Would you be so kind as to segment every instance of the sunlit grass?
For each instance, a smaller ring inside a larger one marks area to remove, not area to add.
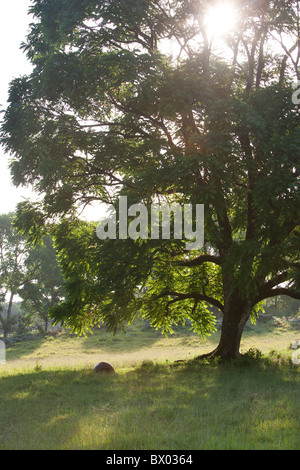
[[[112,362],[115,367],[120,368],[135,366],[148,359],[160,362],[166,360],[171,362],[182,359],[190,359],[198,355],[208,352],[216,347],[219,340],[220,330],[213,334],[205,340],[195,334],[179,329],[167,338],[158,331],[149,328],[143,329],[139,321],[132,325],[114,335],[102,329],[87,337],[77,337],[64,332],[60,333],[56,336],[39,337],[30,341],[16,343],[7,349],[7,367],[23,367],[41,366],[45,367],[58,366],[86,366],[91,367],[101,360]],[[274,349],[282,354],[290,354],[289,347],[293,341],[300,338],[300,333],[282,319],[278,319],[276,328],[271,326],[249,325],[242,338],[241,351],[244,352],[251,348],[256,348],[267,354]]]
[[[195,335],[180,331],[166,339],[159,332],[148,329],[142,330],[139,325],[132,325],[125,336],[122,332],[114,337],[101,330],[86,338],[76,338],[61,332],[57,337],[38,338],[24,343],[17,343],[7,350],[7,364],[0,367],[0,449],[49,449],[156,450],[233,449],[300,449],[300,402],[299,398],[300,368],[291,363],[290,343],[300,336],[287,323],[274,328],[255,326],[244,333],[242,350],[258,347],[264,354],[252,352],[237,362],[226,364],[209,364],[192,359],[199,354],[210,350],[217,344],[219,332],[213,335],[205,342]],[[104,376],[93,373],[92,366],[101,360],[107,360],[114,365],[117,374]],[[178,358],[186,361],[178,363]]]

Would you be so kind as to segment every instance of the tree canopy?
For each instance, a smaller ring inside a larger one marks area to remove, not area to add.
[[[174,323],[189,318],[196,330],[205,335],[213,330],[215,318],[209,305],[217,308],[224,314],[220,344],[213,353],[226,358],[238,356],[242,331],[250,316],[255,316],[261,300],[283,294],[300,300],[300,271],[299,176],[300,138],[299,109],[292,101],[293,84],[299,77],[299,1],[263,0],[228,0],[236,12],[235,25],[221,35],[208,32],[206,17],[208,8],[217,7],[218,1],[196,0],[83,0],[33,0],[30,11],[35,18],[23,48],[34,67],[32,74],[13,80],[9,92],[9,103],[2,126],[1,141],[5,149],[12,154],[11,171],[15,185],[31,185],[43,196],[40,203],[27,202],[19,205],[17,227],[33,241],[51,231],[69,292],[65,302],[53,310],[53,316],[80,331],[103,320],[113,329],[124,321],[130,321],[138,311],[150,319],[153,325],[169,331]],[[185,251],[184,240],[122,239],[98,240],[95,225],[81,221],[78,215],[84,206],[96,200],[118,206],[119,195],[125,195],[132,204],[142,202],[148,207],[156,201],[183,204],[205,204],[205,243],[200,251]]]

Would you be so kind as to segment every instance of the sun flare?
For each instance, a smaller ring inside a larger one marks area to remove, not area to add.
[[[205,16],[205,25],[207,32],[209,36],[220,36],[229,32],[234,28],[237,20],[237,12],[233,5],[227,2],[219,2],[208,10]]]

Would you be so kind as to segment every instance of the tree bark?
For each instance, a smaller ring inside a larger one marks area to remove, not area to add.
[[[236,318],[232,320],[225,318],[223,320],[220,340],[219,344],[214,353],[214,356],[219,356],[223,359],[233,359],[239,357],[240,353],[240,347],[241,339],[244,328],[246,322],[241,318],[239,322]]]
[[[48,318],[48,314],[45,319],[45,325],[44,330],[45,328],[45,333],[49,332],[48,331],[48,320],[49,322]]]
[[[10,324],[12,308],[13,302],[14,294],[15,293],[11,292],[8,306],[6,314],[6,318],[2,326],[3,328],[3,333],[4,339],[7,339],[8,336],[11,331],[11,324]]]
[[[225,360],[238,358],[240,355],[240,344],[245,325],[251,313],[251,306],[247,303],[236,300],[234,303],[230,302],[229,308],[225,308],[224,311],[221,333],[219,344],[213,351],[200,357],[201,358],[205,357],[209,358],[220,357]]]

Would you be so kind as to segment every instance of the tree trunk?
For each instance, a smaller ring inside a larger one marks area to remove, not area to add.
[[[233,321],[229,321],[225,318],[223,319],[221,335],[219,344],[216,350],[216,355],[217,355],[225,359],[230,359],[239,357],[240,353],[240,345],[241,339],[245,324],[244,322]]]
[[[8,336],[11,331],[11,321],[10,323],[11,317],[12,308],[13,302],[14,294],[15,293],[11,292],[8,306],[6,314],[6,319],[4,320],[3,333],[4,338],[7,339]]]
[[[238,358],[240,354],[240,345],[243,331],[246,323],[249,318],[251,311],[251,307],[244,302],[235,301],[237,302],[230,302],[231,306],[230,308],[225,308],[224,313],[221,332],[220,341],[216,349],[210,353],[199,357],[220,357],[223,359],[231,359]]]
[[[45,333],[49,332],[48,331],[48,324],[49,320],[48,317],[48,313],[45,318]]]

